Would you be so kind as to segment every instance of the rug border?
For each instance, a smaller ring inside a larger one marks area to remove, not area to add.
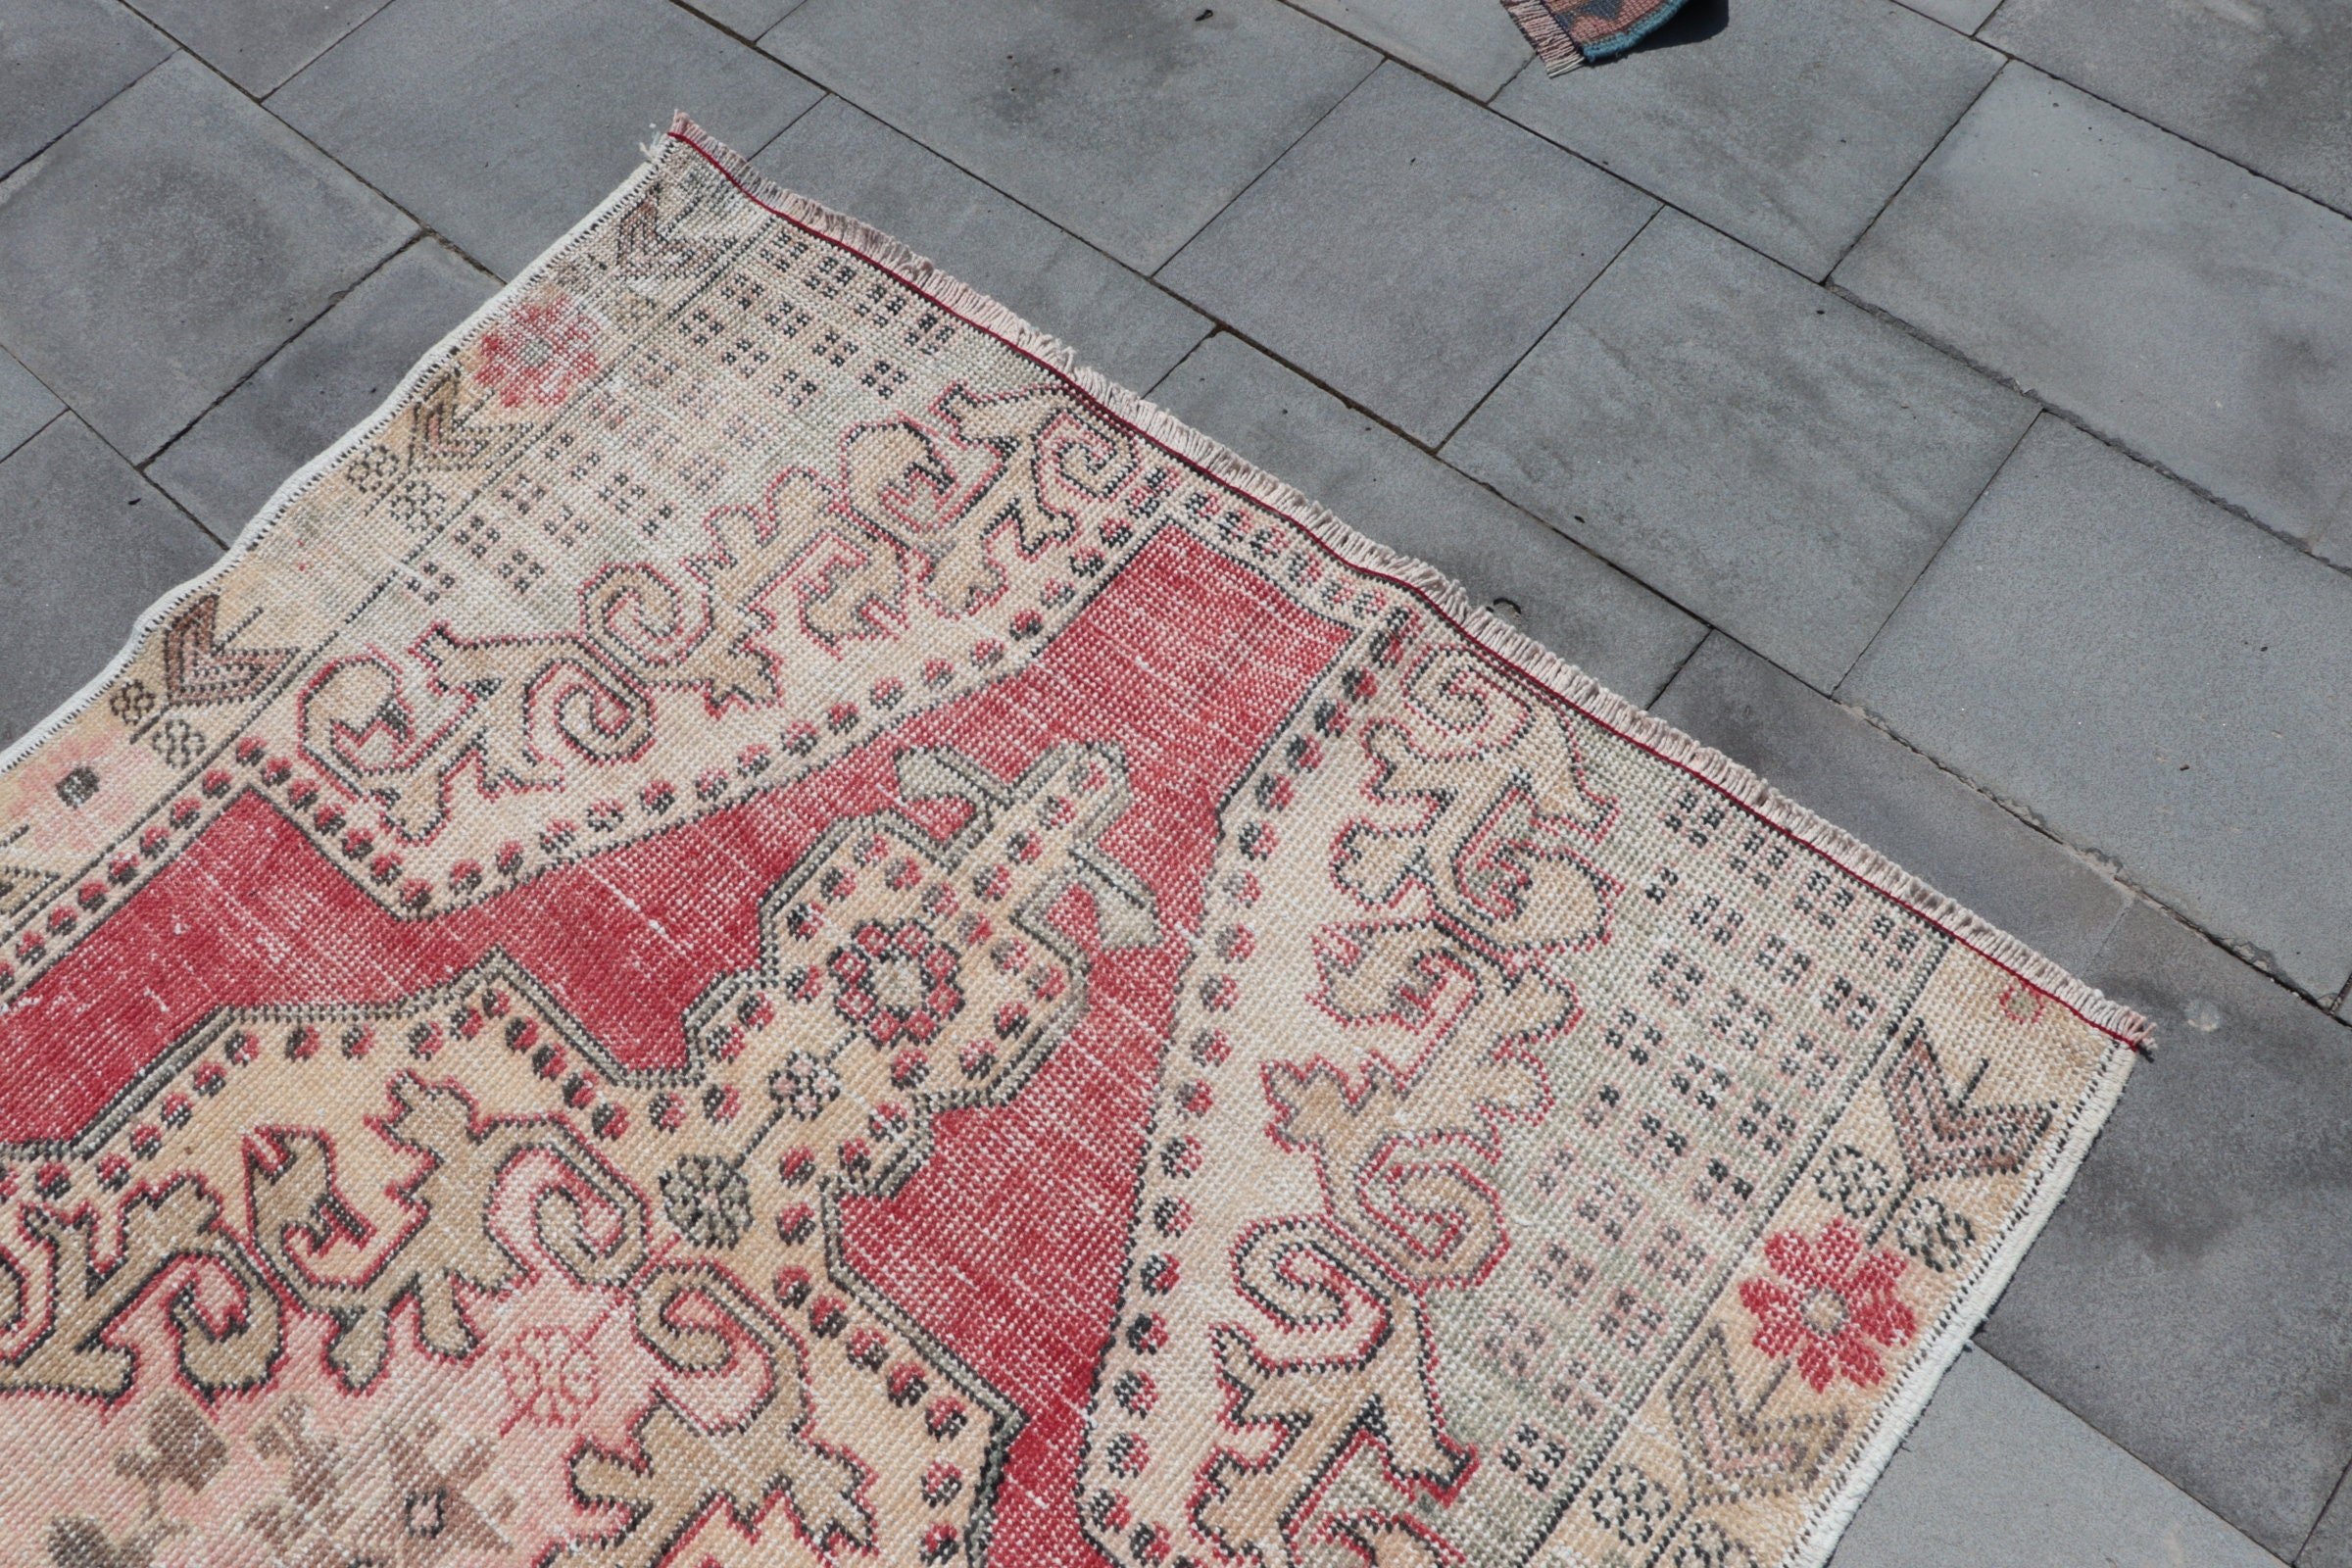
[[[1438,569],[1364,536],[1294,487],[1076,360],[1074,350],[884,232],[774,183],[680,112],[633,173],[423,354],[369,416],[285,480],[208,570],[165,593],[138,617],[123,643],[99,673],[0,753],[0,774],[11,770],[96,702],[172,613],[250,556],[296,499],[362,444],[387,427],[416,388],[441,368],[460,342],[539,278],[564,249],[640,193],[660,169],[661,142],[677,141],[702,157],[758,206],[861,258],[1066,382],[1088,401],[1196,470],[1282,517],[1338,560],[1421,597],[1439,616],[1535,689],[1570,707],[1629,743],[1685,771],[2116,1041],[2148,1054],[2153,1029],[2144,1019],[1735,761],[1645,711],[1480,606]]]
[[[1077,361],[1072,349],[885,233],[772,182],[679,112],[665,136],[702,157],[757,206],[858,256],[1062,380],[1099,409],[1207,478],[1273,512],[1346,565],[1407,590],[1524,683],[1699,781],[2071,1012],[2112,1042],[2073,1119],[2072,1137],[1967,1289],[1945,1309],[1938,1326],[1981,1318],[1993,1304],[2066,1191],[2121,1093],[2135,1054],[2150,1050],[2148,1022],[1724,756],[1637,707],[1481,607],[1437,569],[1366,537],[1292,486]],[[119,651],[98,674],[0,754],[0,774],[12,770],[96,702],[175,611],[252,555],[298,497],[393,421],[409,398],[476,328],[539,279],[565,248],[640,194],[657,175],[663,147],[657,141],[629,176],[422,355],[370,415],[282,482],[211,567],[160,597],[137,620]],[[1888,1396],[1836,1489],[1817,1506],[1791,1545],[1785,1568],[1820,1568],[1954,1360],[1969,1347],[1966,1332],[1935,1337]]]
[[[2061,1154],[2041,1171],[2026,1205],[2014,1215],[1972,1283],[1947,1305],[1936,1326],[1965,1323],[1971,1329],[1932,1339],[1881,1405],[1842,1479],[1799,1532],[1784,1568],[1824,1568],[1847,1528],[1959,1355],[1972,1349],[1973,1326],[1987,1316],[2065,1196],[2124,1090],[2133,1055],[2110,1051],[2080,1099]]]
[[[2146,1020],[1779,790],[1756,774],[1614,693],[1521,630],[1472,603],[1465,591],[1436,568],[1370,539],[1291,485],[1076,360],[1074,350],[884,232],[807,198],[760,174],[741,154],[712,141],[683,113],[667,133],[701,156],[761,208],[857,255],[1068,383],[1090,402],[1197,471],[1282,517],[1346,564],[1416,594],[1446,621],[1544,695],[1566,704],[1632,745],[1680,767],[2114,1040],[2146,1054],[2152,1031]]]
[[[270,533],[291,504],[359,447],[387,429],[415,390],[442,368],[459,345],[552,265],[559,253],[636,195],[652,177],[659,164],[652,148],[641,146],[646,159],[626,179],[425,351],[367,416],[285,479],[224,548],[221,557],[201,573],[166,591],[139,615],[115,657],[93,677],[15,741],[0,749],[0,775],[12,770],[85,710],[123,673],[150,636],[167,625],[176,611],[242,563]]]

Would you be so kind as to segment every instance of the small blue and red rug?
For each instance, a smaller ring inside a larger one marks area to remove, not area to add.
[[[1505,6],[1553,74],[1626,52],[1674,17],[1684,0],[1504,0]]]

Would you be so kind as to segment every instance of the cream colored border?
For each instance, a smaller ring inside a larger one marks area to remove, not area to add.
[[[1782,1568],[1823,1568],[1849,1523],[1975,1330],[1990,1311],[2061,1200],[2121,1095],[2133,1059],[2130,1051],[2109,1050],[2079,1103],[2057,1156],[2043,1168],[2027,1200],[1966,1289],[1945,1306],[1937,1333],[1879,1405],[1833,1494],[1816,1504]]]
[[[623,183],[426,352],[367,418],[287,478],[230,543],[221,558],[200,575],[170,590],[139,616],[122,647],[105,668],[25,734],[0,751],[0,772],[9,771],[91,706],[127,667],[146,641],[192,598],[241,564],[272,530],[295,500],[360,447],[386,429],[417,387],[449,362],[458,346],[541,275],[569,245],[637,196],[655,175],[659,162],[649,159]]]

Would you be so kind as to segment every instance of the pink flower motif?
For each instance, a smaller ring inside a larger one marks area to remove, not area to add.
[[[1756,1278],[1740,1282],[1740,1302],[1759,1320],[1752,1344],[1765,1354],[1778,1358],[1793,1354],[1800,1374],[1816,1393],[1825,1392],[1840,1373],[1861,1387],[1876,1386],[1886,1374],[1875,1346],[1893,1347],[1910,1341],[1918,1328],[1912,1310],[1897,1298],[1894,1285],[1906,1266],[1904,1258],[1884,1250],[1865,1253],[1861,1237],[1845,1221],[1835,1218],[1815,1240],[1793,1232],[1773,1235],[1765,1243],[1765,1255],[1782,1279]]]
[[[576,1424],[598,1393],[598,1372],[588,1341],[559,1327],[545,1326],[529,1329],[501,1354],[500,1363],[514,1409],[510,1423],[522,1420],[553,1427]]]
[[[600,362],[592,347],[598,331],[592,318],[567,298],[561,296],[526,301],[485,333],[481,341],[478,373],[485,384],[499,393],[502,405],[512,408],[526,402],[552,405],[563,402],[576,383],[597,371]]]

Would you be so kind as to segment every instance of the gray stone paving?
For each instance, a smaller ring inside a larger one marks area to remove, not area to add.
[[[2250,947],[2288,980],[2316,993],[2333,993],[2352,964],[2352,878],[2314,844],[2352,843],[2352,725],[2344,722],[2352,679],[2352,578],[2241,522],[2079,430],[2045,415],[1895,612],[1840,690],[1904,737],[2031,812],[2063,838],[2113,858],[2127,877],[2216,932]]]
[[[2189,7],[2167,0],[2011,0],[1984,34],[1994,46],[2341,212],[2352,212],[2352,115],[2345,84],[2352,79],[2352,10],[2338,4],[2271,0],[2218,7]]]
[[[295,5],[279,0],[150,0],[141,9],[157,25],[250,94],[264,97],[384,5],[387,0],[307,0]]]
[[[2278,1561],[2208,1511],[2182,1504],[2161,1476],[2123,1451],[1989,1355],[1968,1352],[1950,1370],[1938,1394],[1857,1514],[1830,1568],[2278,1568]]]
[[[510,277],[588,213],[640,160],[639,147],[667,128],[672,109],[687,104],[712,135],[743,149],[761,147],[822,96],[816,88],[662,0],[398,0],[270,97],[270,109],[500,277]]]
[[[1819,687],[1835,686],[2034,418],[2034,406],[1911,336],[1677,211],[1659,216],[1446,446],[1447,460]]]
[[[179,54],[141,78],[0,184],[0,342],[117,449],[143,462],[416,231],[411,220],[192,58]]]
[[[2294,539],[2352,565],[2352,220],[2023,66],[2010,64],[1835,273],[1836,283]]]
[[[2001,0],[1904,0],[1910,9],[1932,18],[1958,31],[1975,34],[1998,8]]]
[[[1146,390],[1210,331],[1208,319],[1162,288],[840,98],[829,98],[795,123],[754,160],[759,172],[830,206],[858,217],[950,266],[954,275],[1018,311],[1029,321],[1086,349],[1090,363],[1129,387]]]
[[[0,592],[12,609],[0,621],[0,735],[20,735],[92,678],[123,644],[140,612],[174,586],[212,565],[220,547],[74,415],[63,414],[0,464]]]
[[[1500,5],[1482,0],[1298,0],[1298,8],[1477,99],[1486,101],[1534,57],[1532,48]]]
[[[1155,270],[1374,71],[1380,55],[1276,0],[1130,0],[1114,5],[1098,0],[900,0],[880,14],[869,0],[805,0],[760,41],[763,49],[1133,268]]]
[[[1398,65],[1383,65],[1156,274],[1167,286],[1418,441],[1433,445],[1445,438],[1635,236],[1658,204],[1532,133],[1500,127],[1491,113]]]
[[[361,282],[157,457],[147,469],[219,540],[230,541],[285,478],[372,412],[419,358],[498,289],[497,281],[434,239],[413,244]]]
[[[2352,1356],[2352,1141],[2343,1109],[2352,1100],[2352,1034],[2163,913],[2142,903],[2132,906],[2082,977],[2142,1010],[2162,1033],[2158,1070],[2136,1075],[2049,1227],[2033,1250],[1980,1337],[1992,1353],[2280,1556],[2296,1554],[2352,1456],[2352,1402],[2343,1397]]]
[[[6,12],[6,34],[0,41],[0,173],[17,166],[172,54],[171,41],[115,0],[19,0]]]
[[[0,351],[0,460],[37,434],[65,406],[11,356]]]
[[[94,675],[152,599],[206,565],[284,475],[376,404],[410,361],[616,184],[675,107],[781,178],[896,232],[1386,542],[1442,565],[1486,604],[2156,1018],[2161,1039],[2044,1237],[1858,1517],[1838,1568],[2352,1564],[2352,15],[2339,0],[1702,0],[1631,58],[1551,79],[1490,0],[17,0],[0,3],[0,745]]]
[[[1778,0],[1740,6],[1717,46],[1636,50],[1605,72],[1550,77],[1540,65],[1524,71],[1494,103],[1502,113],[1649,189],[1673,204],[1811,277],[1822,277],[1993,76],[1999,55],[1886,0]]]
[[[2352,1568],[2352,1481],[2340,1482],[2334,1496],[2297,1560],[2297,1568]]]

